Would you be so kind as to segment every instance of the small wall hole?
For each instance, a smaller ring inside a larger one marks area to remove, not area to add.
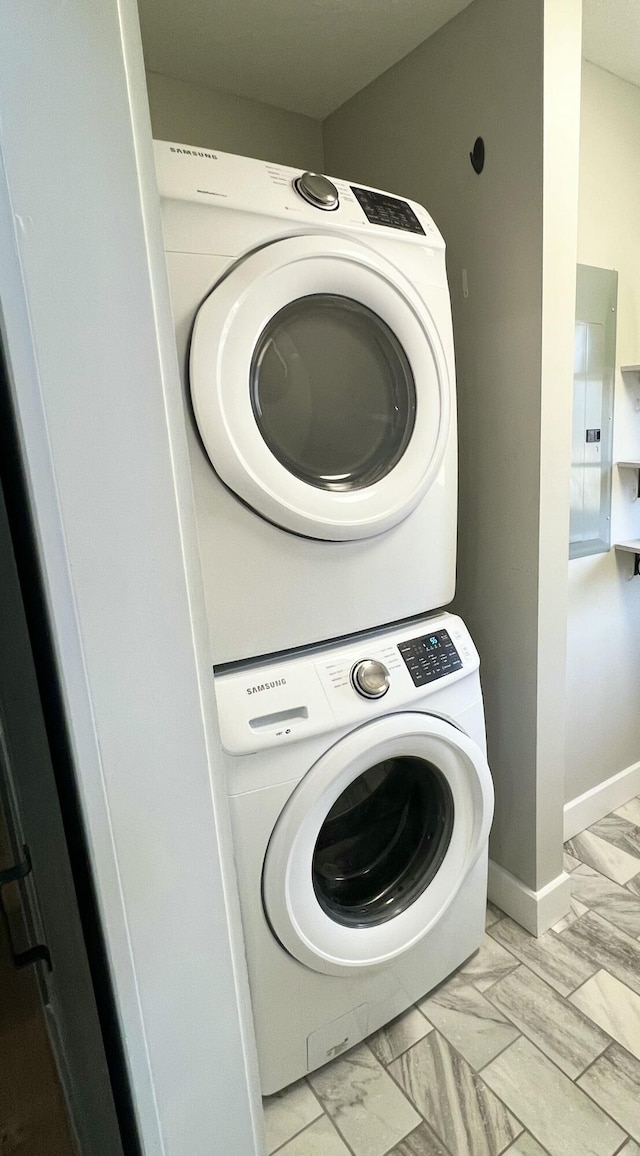
[[[472,166],[477,175],[483,171],[485,160],[485,145],[482,137],[478,137],[475,141],[471,152],[469,155]]]

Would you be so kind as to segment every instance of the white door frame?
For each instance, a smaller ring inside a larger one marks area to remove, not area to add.
[[[263,1147],[258,1082],[222,776],[179,384],[163,256],[142,55],[135,1],[34,0],[31,4],[4,4],[0,11],[0,317],[81,802],[144,1156],[209,1156],[213,1150],[251,1156]]]

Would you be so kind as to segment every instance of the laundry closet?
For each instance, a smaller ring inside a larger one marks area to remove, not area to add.
[[[160,360],[153,361],[159,333],[142,270],[151,269],[155,306],[168,317],[158,239],[133,4],[100,12],[48,14],[21,28],[19,13],[5,14],[7,42],[21,43],[36,63],[28,73],[29,106],[15,113],[26,80],[10,61],[3,75],[3,155],[17,216],[15,293],[27,293],[39,356],[38,388],[24,387],[29,350],[16,341],[29,325],[5,313],[12,362],[22,371],[19,407],[41,542],[76,751],[100,909],[108,931],[118,1013],[126,1040],[136,1119],[150,1151],[206,1153],[205,1116],[233,1117],[229,1133],[239,1150],[250,1143],[250,1098],[238,1072],[258,1086],[248,1041],[249,1012],[241,969],[233,968],[242,951],[233,885],[223,865],[230,846],[223,806],[207,768],[221,765],[216,724],[201,725],[210,669],[189,504],[188,464],[180,443],[181,408],[158,385],[175,355],[164,332]],[[566,899],[562,865],[568,502],[571,401],[568,391],[573,351],[580,54],[578,5],[571,0],[552,5],[475,0],[416,49],[326,111],[292,111],[200,78],[183,80],[152,58],[141,4],[152,133],[156,138],[321,173],[359,187],[373,186],[425,207],[446,239],[457,370],[459,437],[458,579],[453,609],[465,620],[480,654],[496,812],[491,846],[490,885],[497,902],[533,931],[544,931]],[[63,220],[55,239],[42,226],[41,169],[49,172],[47,212]],[[76,586],[66,602],[57,565],[67,549]],[[580,663],[584,619],[579,606],[569,641]],[[223,1026],[196,995],[203,986],[215,992]],[[625,614],[635,615],[637,580],[625,588]],[[208,904],[193,883],[194,871],[212,882]],[[579,259],[604,264],[613,259],[584,246]],[[478,137],[486,146],[482,172],[471,163]],[[38,390],[42,390],[48,423],[37,428]],[[631,325],[624,335],[627,362],[635,361]],[[123,664],[116,641],[131,638],[130,658]],[[625,753],[634,746],[633,720],[626,718]],[[187,652],[194,621],[199,667]],[[217,811],[215,834],[208,819],[212,793]],[[57,501],[66,514],[57,540]],[[141,718],[152,741],[138,743]],[[69,343],[68,313],[79,320]],[[46,375],[56,357],[64,372]],[[186,596],[182,559],[193,588]],[[56,467],[45,477],[46,452]],[[7,260],[2,284],[14,274]],[[574,676],[573,707],[581,690]],[[92,690],[83,698],[83,673]]]
[[[562,100],[554,66],[565,87],[580,65],[573,33],[559,25],[553,35],[568,42],[543,68],[543,40],[554,17],[533,5],[521,10],[476,0],[382,75],[342,102],[316,67],[295,106],[296,77],[244,77],[245,90],[275,92],[274,104],[221,90],[218,72],[207,77],[205,52],[188,61],[185,36],[150,4],[140,6],[152,130],[157,139],[249,156],[387,190],[426,206],[445,238],[454,324],[459,434],[459,495],[457,589],[453,606],[467,622],[481,654],[490,759],[497,787],[490,870],[495,897],[533,931],[551,924],[567,899],[561,864],[563,790],[566,602],[566,509],[556,495],[568,492],[570,397],[561,385],[573,331],[572,310],[579,109],[576,98],[543,123],[543,94],[547,111]],[[477,173],[469,157],[479,137],[487,149],[484,167]],[[220,68],[233,84],[232,48]],[[540,912],[536,893],[545,889],[546,914]],[[190,67],[198,82],[183,79]],[[553,311],[547,286],[554,283]]]

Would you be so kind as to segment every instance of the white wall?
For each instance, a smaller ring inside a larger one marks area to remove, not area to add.
[[[478,0],[424,44],[328,118],[323,129],[328,170],[409,196],[426,204],[447,239],[458,375],[460,434],[460,522],[457,608],[467,621],[481,653],[490,760],[496,784],[497,806],[491,845],[491,857],[534,891],[544,886],[561,872],[565,615],[570,415],[563,375],[571,381],[580,44],[580,0],[556,0],[548,9],[541,0]],[[486,169],[480,177],[473,172],[468,155],[478,134],[486,140]],[[551,272],[560,277],[555,299],[547,307],[558,312],[558,326],[546,314]],[[543,158],[552,195],[543,199]],[[462,294],[462,269],[468,270],[469,297]],[[543,74],[543,45],[548,35],[549,63]],[[549,124],[543,140],[543,89]]]
[[[571,800],[640,761],[640,578],[629,580],[632,556],[622,557],[613,552],[570,561],[567,666],[568,701],[566,759],[566,799]],[[580,160],[578,262],[618,270],[617,365],[640,363],[640,89],[585,61],[583,72]],[[640,415],[635,407],[640,395],[640,382],[625,382],[618,369],[615,383],[614,459],[640,458]],[[640,502],[632,503],[635,477],[613,468],[612,541],[640,538]]]
[[[144,1156],[209,1156],[213,1151],[253,1156],[259,1149],[262,1121],[223,777],[217,762],[219,749],[178,370],[164,259],[135,0],[41,2],[0,6],[0,286],[2,341],[6,351],[80,801]]]
[[[216,89],[190,83],[157,73],[147,72],[147,85],[153,134],[155,138],[211,148],[321,172],[324,167],[321,123],[309,117]]]

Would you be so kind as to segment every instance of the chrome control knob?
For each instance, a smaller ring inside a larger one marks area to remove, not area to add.
[[[294,181],[294,187],[300,196],[316,208],[327,211],[337,209],[339,201],[339,195],[336,186],[325,176],[311,172],[306,172]]]
[[[372,659],[366,659],[358,662],[353,668],[351,675],[352,683],[356,691],[361,695],[368,698],[379,698],[388,692],[390,681],[389,671],[383,663]]]

